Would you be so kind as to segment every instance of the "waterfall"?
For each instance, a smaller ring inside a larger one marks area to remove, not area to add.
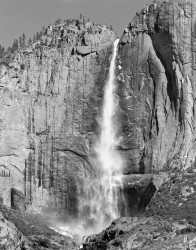
[[[94,154],[95,152],[94,161],[94,176],[88,179],[86,182],[85,194],[80,201],[80,210],[83,214],[79,217],[85,217],[88,225],[86,228],[90,225],[89,232],[92,234],[100,231],[111,223],[115,219],[120,216],[118,205],[118,195],[119,187],[121,184],[121,178],[123,162],[121,157],[116,148],[117,137],[116,134],[117,127],[115,115],[118,105],[117,97],[115,94],[116,85],[115,84],[115,68],[119,40],[114,41],[112,58],[110,64],[109,75],[105,86],[104,93],[103,103],[100,117],[98,117],[98,121],[100,132],[99,136],[94,146]]]
[[[119,40],[116,40],[113,45],[113,52],[110,64],[108,79],[105,85],[103,103],[100,117],[98,117],[98,123],[100,132],[93,149],[94,153],[93,162],[93,174],[90,176],[86,176],[86,182],[84,183],[84,187],[79,196],[79,212],[78,219],[75,224],[70,224],[69,228],[74,228],[75,233],[81,236],[98,233],[102,231],[106,227],[115,219],[119,217],[120,213],[118,207],[118,198],[119,188],[122,183],[121,179],[122,173],[123,161],[121,156],[116,148],[117,138],[117,123],[116,114],[118,103],[117,95],[115,93],[116,86],[115,81],[116,60]]]
[[[122,170],[122,159],[120,155],[116,149],[116,144],[117,140],[116,135],[116,130],[117,126],[115,117],[115,113],[118,103],[115,97],[115,68],[116,70],[115,63],[116,59],[119,40],[114,41],[114,48],[109,71],[109,76],[105,86],[103,104],[102,110],[102,114],[99,120],[100,131],[100,135],[98,141],[95,146],[95,150],[98,162],[98,167],[100,171],[100,194],[97,203],[99,203],[99,220],[103,223],[109,221],[109,223],[114,219],[120,216],[118,209],[118,189],[116,185],[114,177],[120,177]]]

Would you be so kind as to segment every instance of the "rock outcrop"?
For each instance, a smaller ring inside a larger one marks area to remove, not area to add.
[[[0,214],[0,249],[5,250],[11,250],[15,249],[20,250],[31,250],[30,245],[26,237],[16,228],[14,224],[6,220],[2,214],[1,212]]]
[[[116,37],[115,33],[105,26],[77,20],[68,20],[67,23],[49,26],[40,40],[25,48],[17,50],[8,63],[1,63],[0,69],[0,179],[2,186],[0,193],[1,199],[5,205],[11,206],[11,188],[20,191],[20,196],[26,197],[25,206],[28,211],[32,209],[50,211],[54,211],[60,214],[77,214],[77,206],[85,177],[90,175],[91,170],[90,151],[90,146],[94,138],[94,133],[96,129],[96,115],[100,106],[104,83],[108,70],[109,60],[112,50],[112,45]]]
[[[51,250],[75,250],[79,248],[78,244],[75,243],[71,237],[59,234],[58,232],[52,229],[50,224],[48,223],[48,219],[41,216],[37,214],[33,214],[25,213],[11,209],[1,204],[0,205],[0,249],[3,250],[34,250],[32,249],[42,250],[46,249]]]
[[[195,234],[196,228],[185,223],[178,224],[171,221],[164,220],[158,217],[140,217],[130,218],[124,217],[113,221],[111,226],[98,235],[88,237],[83,245],[83,250],[116,250],[120,249],[127,250],[133,250],[140,249],[145,250],[172,249],[170,250],[179,249],[195,249],[196,239]]]
[[[126,199],[130,204],[130,214],[147,211],[140,217],[119,219],[113,222],[111,226],[98,235],[90,236],[83,245],[83,249],[157,249],[195,249],[196,242],[195,235],[196,218],[195,213],[195,151],[196,121],[195,108],[196,86],[195,82],[196,78],[195,53],[196,2],[191,0],[169,0],[165,1],[156,1],[139,12],[125,29],[120,41],[118,64],[118,92],[120,108],[119,110],[121,126],[119,133],[119,149],[126,160],[126,165],[124,171],[126,183],[124,192]]]
[[[20,191],[16,190],[18,189],[12,188],[11,191],[11,208],[16,210],[23,211],[23,212],[26,211],[26,197],[24,197],[24,194]]]
[[[196,217],[194,212],[195,204],[195,195],[196,119],[195,105],[196,91],[196,49],[196,3],[192,0],[176,0],[156,1],[137,14],[125,29],[120,41],[116,74],[118,78],[117,95],[119,99],[118,117],[120,126],[118,132],[118,149],[126,161],[124,169],[124,195],[130,215],[147,210],[143,217],[131,218],[123,218],[113,222],[111,226],[99,235],[90,237],[84,244],[84,249],[161,249],[165,246],[169,249],[184,249],[193,249],[196,243],[195,234]],[[66,23],[49,26],[40,40],[30,46],[16,52],[9,62],[0,63],[0,160],[0,201],[6,205],[21,211],[34,209],[51,213],[77,215],[78,202],[84,186],[89,180],[93,171],[91,159],[91,146],[95,140],[97,125],[96,119],[102,101],[104,81],[107,75],[113,42],[116,38],[115,34],[104,26],[75,20]],[[28,239],[36,244],[53,244],[42,236],[31,234]],[[122,212],[125,213],[126,208],[122,206]]]
[[[196,5],[195,1],[171,0],[167,1],[155,1],[150,6],[146,6],[142,11],[137,13],[133,20],[128,24],[120,41],[119,58],[119,68],[118,73],[119,85],[118,92],[120,103],[122,122],[121,140],[118,146],[127,159],[127,165],[125,171],[126,174],[137,173],[154,173],[171,170],[178,171],[184,170],[192,167],[195,163],[195,124],[196,120],[195,111],[195,98],[196,94],[195,89],[196,70],[195,63],[195,35]]]
[[[146,210],[146,215],[151,216],[158,215],[167,220],[172,218],[176,221],[180,221],[181,222],[186,221],[192,225],[196,226],[196,217],[195,213],[196,201],[196,194],[195,171],[190,171],[179,175],[173,174],[170,180],[163,184],[156,194],[152,199]]]

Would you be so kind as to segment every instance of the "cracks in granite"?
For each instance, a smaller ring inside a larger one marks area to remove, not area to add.
[[[16,169],[21,173],[23,172],[15,165],[11,163],[9,164],[14,167]]]
[[[69,152],[76,155],[81,158],[91,166],[90,162],[88,160],[88,156],[83,155],[73,150],[69,149],[58,149],[57,147],[56,151],[59,152],[65,152],[63,153]]]

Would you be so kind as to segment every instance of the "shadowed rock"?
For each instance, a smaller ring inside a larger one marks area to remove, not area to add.
[[[25,198],[24,194],[20,191],[14,188],[12,188],[11,191],[11,208],[14,209],[21,211],[23,211],[23,213],[26,209]]]

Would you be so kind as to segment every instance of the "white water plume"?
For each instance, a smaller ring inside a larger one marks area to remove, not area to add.
[[[96,155],[97,153],[98,166],[100,169],[101,175],[100,184],[102,189],[100,195],[98,202],[100,203],[100,214],[99,219],[101,218],[103,224],[106,220],[110,221],[120,216],[118,208],[118,189],[115,184],[114,177],[118,176],[120,182],[120,177],[122,170],[122,159],[120,155],[116,149],[116,144],[117,140],[116,135],[116,128],[117,126],[115,117],[115,113],[117,106],[115,95],[115,62],[117,54],[117,49],[119,40],[114,41],[114,49],[109,71],[109,77],[105,87],[103,104],[102,113],[99,124],[101,133],[98,141],[95,147]]]
[[[94,170],[95,172],[93,178],[87,180],[85,190],[80,201],[80,217],[86,218],[86,228],[90,234],[97,233],[102,230],[107,226],[115,219],[120,216],[118,205],[118,197],[119,187],[121,184],[121,179],[123,162],[122,158],[116,149],[117,135],[116,137],[117,130],[117,126],[115,117],[118,105],[117,99],[115,93],[116,86],[115,83],[115,68],[119,39],[114,42],[113,56],[111,60],[108,79],[105,86],[102,110],[101,115],[98,119],[99,122],[100,134],[97,141],[94,146],[95,155],[94,160]]]
[[[118,101],[117,96],[115,93],[116,87],[115,80],[116,60],[119,40],[115,40],[112,57],[110,64],[108,79],[105,85],[103,103],[100,117],[98,117],[98,121],[100,133],[94,146],[93,169],[93,174],[86,177],[86,182],[84,183],[84,187],[78,197],[79,203],[79,211],[78,218],[71,218],[66,222],[66,226],[62,226],[59,222],[56,225],[56,230],[62,234],[71,235],[69,232],[73,233],[74,237],[79,239],[80,243],[83,236],[95,234],[100,232],[112,222],[112,221],[120,216],[118,205],[119,189],[122,185],[122,177],[123,161],[121,156],[116,148],[117,140],[117,128],[118,128],[116,112],[118,107]]]

